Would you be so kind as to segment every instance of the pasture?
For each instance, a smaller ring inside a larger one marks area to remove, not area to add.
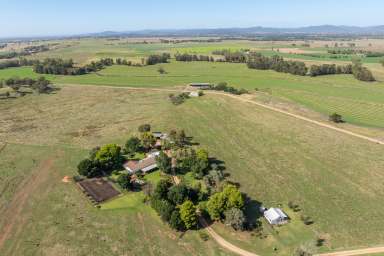
[[[350,75],[339,75],[316,77],[303,77],[271,71],[250,70],[243,64],[198,62],[187,63],[171,61],[171,63],[144,67],[113,66],[92,74],[80,76],[46,76],[57,84],[83,84],[137,87],[171,87],[184,86],[192,82],[205,82],[216,83],[224,81],[235,87],[244,88],[252,92],[256,89],[273,97],[284,99],[320,113],[326,116],[336,112],[342,115],[348,123],[369,127],[380,128],[384,127],[384,113],[380,110],[384,109],[384,82],[369,83],[358,81]],[[37,77],[29,67],[0,70],[0,80],[17,75],[21,77],[27,76],[32,77]],[[167,73],[161,75],[158,71],[159,66],[163,67]],[[384,71],[383,66],[376,69]]]
[[[176,127],[182,128],[214,156],[224,161],[230,180],[241,183],[240,190],[269,207],[281,204],[286,209],[289,201],[295,201],[300,207],[302,213],[314,219],[314,225],[305,226],[294,216],[292,224],[276,232],[265,226],[264,231],[268,236],[267,240],[261,240],[256,236],[235,233],[219,225],[213,228],[233,243],[264,255],[286,255],[302,244],[313,241],[320,235],[326,236],[327,240],[321,251],[379,244],[384,238],[384,224],[382,219],[384,190],[382,186],[384,157],[382,146],[367,142],[235,100],[217,95],[206,95],[202,98],[192,99],[179,106],[172,105],[167,98],[167,92],[161,92],[99,87],[67,86],[52,95],[30,96],[14,100],[0,102],[1,112],[6,114],[0,116],[0,140],[10,143],[0,153],[0,165],[5,167],[7,177],[3,183],[7,184],[2,195],[1,214],[14,198],[22,201],[17,206],[17,218],[9,232],[9,238],[0,250],[0,255],[58,255],[62,254],[79,255],[90,252],[94,255],[183,255],[187,254],[208,255],[229,255],[211,240],[203,242],[197,232],[188,232],[182,237],[165,226],[151,208],[141,202],[140,194],[127,195],[107,203],[99,210],[91,206],[73,184],[60,182],[64,175],[75,175],[77,162],[94,146],[112,142],[122,144],[143,123],[150,123],[158,130],[167,131]],[[359,84],[351,79],[352,87],[360,88]],[[275,76],[273,72],[264,72],[260,76],[268,75]],[[19,195],[24,187],[29,194]],[[273,247],[285,249],[274,253]],[[156,173],[149,180],[158,180]],[[250,215],[254,216],[254,209],[250,209]]]

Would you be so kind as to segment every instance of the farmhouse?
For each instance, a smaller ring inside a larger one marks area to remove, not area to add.
[[[147,173],[157,168],[156,158],[157,154],[156,153],[152,153],[146,158],[139,161],[131,160],[127,162],[124,164],[124,168],[130,173],[132,174],[141,171],[144,173]]]
[[[287,223],[288,219],[288,217],[281,209],[277,208],[270,208],[264,212],[264,216],[268,222],[272,225],[281,225]]]
[[[190,83],[189,86],[201,89],[210,89],[212,85],[209,83]]]

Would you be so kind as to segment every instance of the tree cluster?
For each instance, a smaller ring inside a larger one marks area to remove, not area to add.
[[[15,77],[13,78],[6,79],[0,81],[0,87],[6,86],[11,88],[12,89],[16,92],[23,94],[24,93],[20,91],[20,88],[29,88],[39,93],[48,93],[52,92],[53,89],[51,85],[51,82],[44,77],[40,77],[36,80],[37,79],[27,78],[19,78]]]
[[[245,216],[242,210],[245,204],[244,195],[239,191],[237,187],[233,185],[226,185],[221,192],[218,192],[212,195],[207,202],[206,209],[211,219],[215,221],[223,221],[234,228],[243,230],[246,222]]]
[[[175,57],[176,61],[190,62],[195,61],[202,61],[213,62],[216,60],[211,56],[202,55],[190,54],[185,53],[183,54],[178,53],[174,55],[176,56]]]
[[[115,169],[120,168],[124,160],[124,158],[121,152],[121,148],[115,144],[107,144],[100,148],[96,148],[92,150],[87,158],[81,161],[78,165],[78,171],[80,175],[85,176],[89,178],[102,176],[105,174],[109,174]]]
[[[171,181],[165,180],[161,180],[157,185],[151,198],[151,205],[154,210],[159,214],[163,221],[167,222],[173,229],[182,231],[183,230],[196,228],[198,221],[198,216],[197,216],[195,203],[198,203],[199,194],[202,193],[199,189],[193,189],[188,187],[184,184],[172,185]]]
[[[229,49],[223,49],[221,50],[216,50],[212,52],[213,53],[211,54],[224,56],[224,60],[225,62],[240,63],[246,63],[247,61],[247,56],[246,52],[249,52],[249,49],[246,49],[238,51],[234,51],[234,52]]]
[[[365,67],[358,61],[354,63],[352,70],[352,72],[355,78],[361,81],[370,82],[376,81],[372,73],[369,69]]]
[[[226,82],[221,82],[211,87],[212,90],[221,91],[223,91],[231,94],[238,95],[247,94],[248,92],[247,90],[243,89],[238,89],[228,85]]]
[[[309,75],[314,77],[317,76],[325,75],[342,74],[352,74],[353,72],[353,67],[351,64],[343,66],[337,66],[334,64],[324,64],[322,65],[312,65],[310,68]]]
[[[248,63],[247,61],[247,66],[252,69],[267,70],[273,70],[278,72],[289,73],[295,75],[306,76],[308,69],[304,62],[294,61],[285,61],[282,57],[278,56],[266,57],[259,53],[254,53],[254,52],[249,54]]]
[[[98,71],[106,67],[106,66],[110,66],[114,64],[114,60],[110,58],[105,58],[98,61],[93,61],[89,64],[82,67],[78,67],[74,66],[74,63],[72,59],[65,60],[58,58],[48,58],[42,61],[35,61],[33,68],[36,73],[44,74],[67,75],[83,75],[89,73]]]
[[[155,65],[161,63],[168,63],[168,62],[170,58],[171,57],[169,53],[164,53],[160,55],[150,55],[146,60],[146,65]]]
[[[189,99],[190,98],[189,93],[185,92],[179,94],[178,95],[170,94],[169,95],[169,99],[172,103],[172,104],[176,105],[180,105],[185,102],[185,100]]]

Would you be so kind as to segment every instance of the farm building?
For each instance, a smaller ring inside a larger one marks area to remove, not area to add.
[[[264,212],[264,216],[268,222],[272,225],[280,225],[284,224],[288,222],[288,217],[281,209],[277,208],[270,208]]]
[[[212,85],[213,84],[207,83],[190,83],[189,86],[201,89],[210,89]]]
[[[163,140],[168,138],[168,135],[166,133],[158,132],[152,132],[152,135],[157,139],[163,139]]]
[[[132,174],[141,171],[144,173],[147,173],[157,168],[156,158],[156,154],[154,153],[153,153],[148,156],[148,157],[144,159],[139,161],[131,160],[127,162],[124,164],[124,168],[130,173]]]
[[[194,92],[190,92],[189,96],[192,97],[199,97],[199,92],[195,91]]]

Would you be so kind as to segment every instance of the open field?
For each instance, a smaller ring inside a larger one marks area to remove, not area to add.
[[[235,233],[218,225],[214,227],[216,231],[235,244],[263,255],[288,255],[301,244],[313,241],[321,234],[328,239],[320,251],[378,245],[383,241],[384,225],[382,217],[384,190],[382,186],[384,157],[382,146],[342,134],[232,99],[217,95],[207,95],[198,99],[192,99],[180,106],[175,107],[167,99],[167,93],[78,86],[63,88],[54,95],[30,96],[14,100],[0,102],[0,128],[0,141],[10,142],[0,154],[0,162],[7,174],[3,184],[8,184],[2,192],[0,214],[6,212],[6,206],[13,205],[19,214],[11,228],[2,221],[0,228],[8,227],[8,238],[0,249],[0,255],[82,255],[90,252],[94,255],[163,255],[167,254],[228,255],[212,241],[202,242],[197,232],[189,232],[181,238],[165,226],[150,207],[140,202],[140,194],[122,197],[105,204],[103,210],[94,209],[73,184],[60,182],[63,176],[75,174],[77,162],[86,155],[89,148],[111,142],[121,143],[143,123],[151,123],[156,129],[165,131],[177,127],[183,128],[214,156],[224,161],[231,180],[241,183],[241,189],[254,199],[270,206],[281,204],[285,209],[289,200],[297,202],[305,215],[312,217],[315,223],[308,227],[299,222],[299,216],[287,211],[293,218],[292,223],[276,232],[265,225],[265,232],[269,238],[261,240],[255,236]],[[351,78],[352,88],[361,88]],[[29,194],[20,194],[25,186]],[[149,180],[159,180],[155,173]],[[254,209],[250,209],[249,214],[254,216]],[[15,197],[20,204],[12,203]],[[273,247],[280,249],[273,253]],[[132,207],[120,207],[126,204]]]
[[[364,126],[380,128],[384,127],[384,113],[380,110],[384,109],[384,82],[367,83],[358,81],[350,75],[340,75],[316,77],[303,77],[269,71],[250,70],[243,64],[196,62],[190,63],[174,62],[161,65],[168,73],[161,76],[157,70],[159,65],[142,67],[112,66],[97,73],[80,76],[46,76],[58,84],[86,84],[139,87],[160,87],[183,86],[191,82],[207,82],[216,83],[224,81],[235,87],[245,88],[253,92],[255,88],[272,96],[290,100],[305,107],[319,112],[327,116],[334,112],[341,114],[347,122]],[[0,70],[0,79],[15,76],[22,76],[37,77],[29,67]],[[373,67],[384,71],[384,67]]]

